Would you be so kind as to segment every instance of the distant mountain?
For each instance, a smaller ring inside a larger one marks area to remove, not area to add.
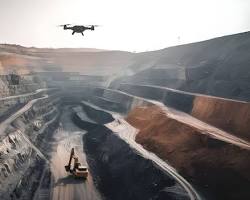
[[[188,91],[244,100],[250,100],[250,32],[246,32],[200,42],[171,47],[156,51],[138,53],[134,53],[123,51],[111,51],[95,49],[75,48],[77,49],[63,48],[59,49],[41,48],[32,47],[28,48],[17,45],[10,45],[4,44],[0,45],[0,73],[13,69],[26,73],[30,71],[48,71],[60,69],[64,71],[78,71],[83,74],[113,76],[111,79],[111,87],[119,87],[119,83],[142,84],[157,85],[175,88]]]
[[[17,71],[21,73],[27,73],[30,71],[47,71],[51,66],[51,70],[60,68],[64,71],[78,71],[83,74],[102,75],[109,75],[117,73],[130,64],[130,61],[133,56],[133,54],[129,52],[121,51],[116,51],[96,49],[84,48],[61,48],[57,49],[47,48],[39,48],[31,47],[29,48],[18,45],[0,44],[0,73],[5,73],[13,70]]]
[[[137,84],[145,84],[172,87],[183,90],[231,98],[250,100],[250,32],[247,32],[238,34],[231,35],[200,42],[172,47],[156,51],[137,54],[133,59],[133,64],[128,67],[135,73],[133,76],[123,77],[113,83],[113,87],[119,87],[116,85],[122,82],[127,82]]]
[[[25,47],[20,45],[10,44],[0,44],[0,49],[4,50],[10,53],[18,53],[41,52],[94,52],[111,51],[109,50],[100,49],[92,48],[43,48],[29,47]]]

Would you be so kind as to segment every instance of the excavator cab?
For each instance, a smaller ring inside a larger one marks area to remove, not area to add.
[[[66,172],[70,172],[72,174],[77,178],[84,178],[86,179],[88,175],[88,168],[86,166],[82,166],[80,162],[79,161],[78,157],[75,155],[74,148],[71,149],[70,158],[68,163],[69,164],[65,166],[65,168]],[[74,161],[73,168],[71,168],[72,159],[74,159]]]

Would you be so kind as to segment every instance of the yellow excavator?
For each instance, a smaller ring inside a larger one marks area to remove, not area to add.
[[[72,174],[77,178],[85,178],[85,180],[88,176],[88,168],[86,166],[82,166],[81,163],[80,163],[78,158],[75,154],[74,148],[72,148],[71,151],[69,160],[68,165],[65,166],[65,168],[66,172],[70,172]],[[74,160],[73,168],[72,168],[71,164],[73,158]]]

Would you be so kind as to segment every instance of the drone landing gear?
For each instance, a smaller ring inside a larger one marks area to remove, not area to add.
[[[74,35],[75,31],[74,32],[73,30],[72,35]]]
[[[82,36],[84,36],[83,32],[81,32]]]

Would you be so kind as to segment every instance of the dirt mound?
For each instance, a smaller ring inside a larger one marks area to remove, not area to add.
[[[167,116],[159,106],[150,106],[148,107],[138,107],[131,111],[127,117],[127,121],[134,126],[139,129],[139,131],[136,137],[136,141],[141,144],[147,149],[155,153],[160,157],[165,160],[178,170],[181,174],[194,184],[201,186],[203,190],[207,192],[216,199],[248,199],[250,196],[249,188],[250,182],[250,176],[248,172],[250,165],[250,153],[249,151],[215,139],[203,134],[197,129]]]
[[[244,138],[250,140],[250,103],[235,101],[228,100],[217,98],[211,98],[199,96],[194,98],[193,107],[191,115],[201,120],[230,132],[233,134]]]

